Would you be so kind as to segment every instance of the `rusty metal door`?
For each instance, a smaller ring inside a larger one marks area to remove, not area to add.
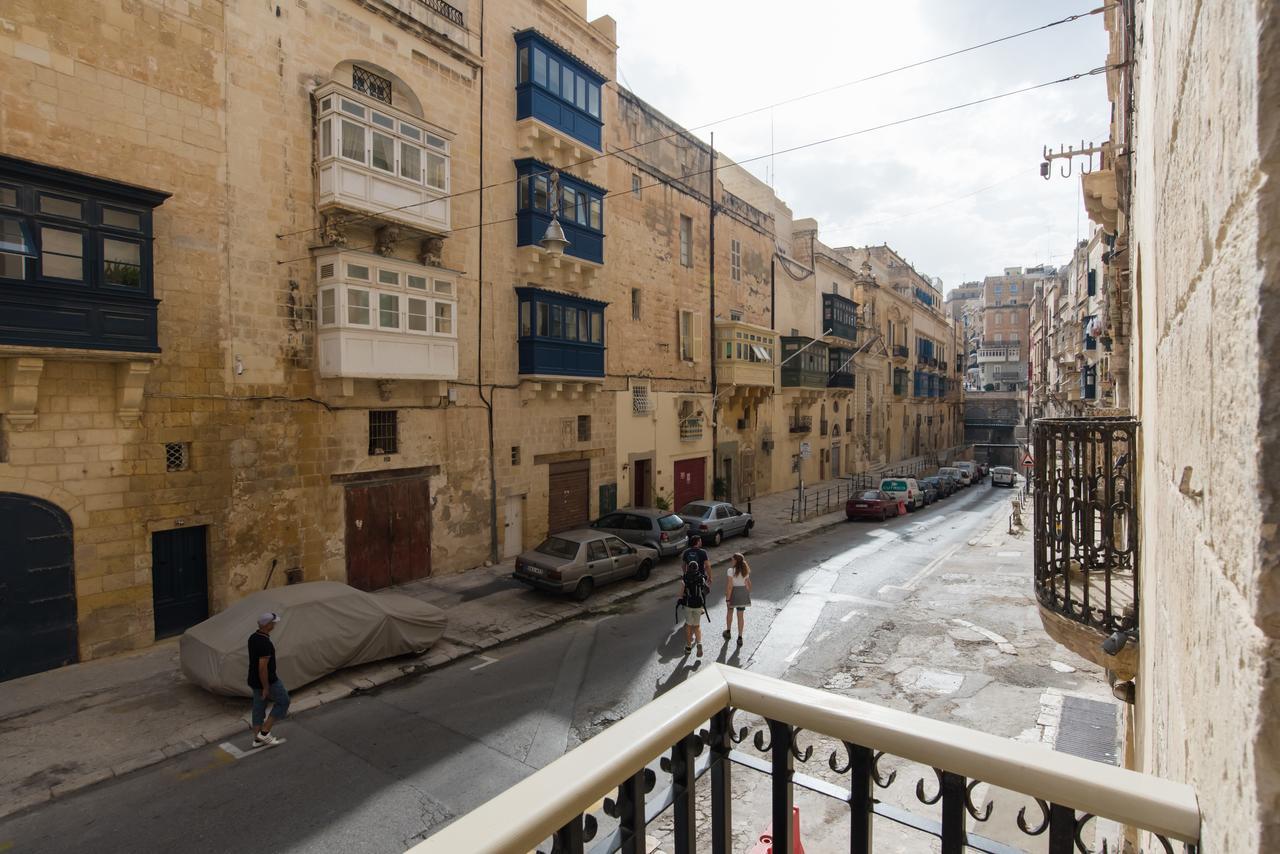
[[[558,532],[587,526],[590,521],[590,460],[552,463],[549,468],[548,493],[548,533],[553,534]]]
[[[430,576],[431,523],[428,479],[415,477],[347,486],[345,494],[346,516],[346,551],[348,584],[362,590],[374,590]]]
[[[66,513],[54,505],[30,496],[0,492],[0,600],[0,681],[36,673],[78,661],[78,631],[73,564],[72,524]]]

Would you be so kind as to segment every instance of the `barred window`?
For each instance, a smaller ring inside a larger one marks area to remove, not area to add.
[[[511,465],[516,466],[520,465],[521,457],[521,450],[520,446],[511,446],[510,455]]]
[[[393,454],[398,453],[398,410],[369,410],[369,456]]]
[[[591,437],[591,417],[588,415],[579,415],[577,418],[577,433],[578,441],[589,441]]]
[[[190,460],[190,443],[174,442],[165,444],[165,451],[166,471],[172,472],[189,470]]]

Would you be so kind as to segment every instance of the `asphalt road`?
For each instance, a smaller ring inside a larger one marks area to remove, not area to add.
[[[674,623],[674,590],[662,588],[608,612],[566,624],[544,634],[297,716],[278,727],[287,744],[239,758],[217,747],[207,747],[0,821],[0,852],[228,852],[400,852],[687,677],[699,661],[683,653],[683,634]],[[724,566],[716,566],[705,636],[706,657],[814,685],[951,553],[979,533],[1010,494],[983,483],[931,507],[887,523],[850,523],[752,558],[754,593],[743,648],[722,641]]]

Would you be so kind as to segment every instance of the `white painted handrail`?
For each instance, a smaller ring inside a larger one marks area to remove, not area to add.
[[[524,854],[605,796],[613,796],[620,784],[726,706],[801,727],[806,731],[854,743],[1011,790],[1185,842],[1199,841],[1200,816],[1195,793],[1189,786],[946,723],[711,662],[702,671],[411,849],[411,854],[456,854],[460,852]]]

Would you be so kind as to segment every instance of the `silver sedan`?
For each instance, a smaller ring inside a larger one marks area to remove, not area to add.
[[[678,511],[678,515],[688,524],[690,536],[700,535],[704,542],[713,546],[718,545],[726,537],[738,534],[749,535],[754,524],[751,514],[741,511],[728,502],[714,501],[696,501],[688,504]]]
[[[624,578],[634,577],[639,580],[646,579],[659,557],[655,550],[644,546],[629,544],[617,537],[594,530],[580,529],[560,533],[550,536],[535,548],[516,557],[513,578],[532,587],[562,593],[571,593],[580,601],[587,599],[597,585]]]

